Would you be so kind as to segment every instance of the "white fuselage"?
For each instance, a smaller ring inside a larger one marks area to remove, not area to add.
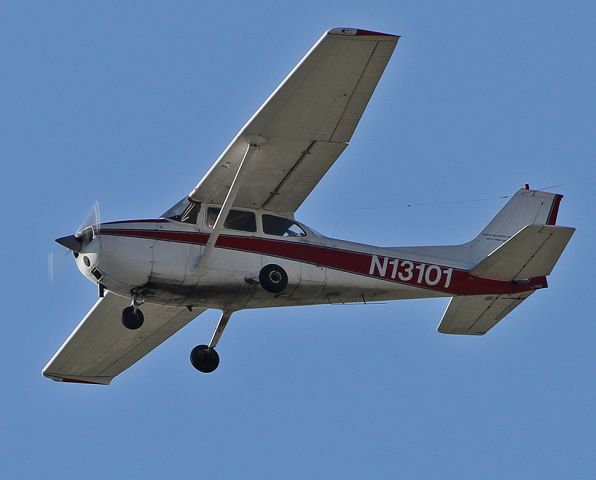
[[[256,232],[224,230],[218,239],[207,269],[198,267],[211,231],[201,219],[196,225],[165,219],[104,223],[95,238],[85,246],[76,259],[79,270],[91,280],[123,296],[135,296],[145,301],[167,305],[233,310],[279,306],[325,304],[437,297],[461,294],[501,293],[517,290],[511,283],[470,277],[467,272],[471,265],[466,257],[466,246],[384,248],[327,238],[302,225],[307,235],[303,237],[286,237],[263,234],[259,213]],[[259,286],[258,275],[262,268],[270,263],[282,267],[288,275],[288,286],[280,293],[272,294]]]

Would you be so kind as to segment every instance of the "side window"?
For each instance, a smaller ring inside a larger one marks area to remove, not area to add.
[[[249,212],[237,210],[230,210],[224,224],[224,228],[242,231],[252,232],[256,232],[256,218],[254,212]],[[208,227],[213,228],[220,210],[219,208],[209,207],[207,214],[207,223]]]
[[[256,232],[256,218],[254,213],[250,212],[234,210],[230,210],[224,224],[224,228],[252,232]]]
[[[305,231],[296,223],[291,220],[281,217],[265,214],[262,216],[263,226],[263,230],[265,234],[287,237],[305,237],[306,235]]]

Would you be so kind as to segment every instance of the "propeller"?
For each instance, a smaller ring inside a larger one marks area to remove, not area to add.
[[[72,251],[75,255],[79,253],[83,247],[96,237],[100,231],[100,211],[99,204],[96,200],[86,215],[74,235],[70,235],[56,239],[56,242],[65,247],[65,249],[61,249],[57,251],[51,251],[48,255],[48,277],[50,282],[52,282],[57,272],[62,266],[69,253]]]
[[[53,282],[57,272],[61,269],[70,251],[66,249],[62,249],[58,250],[53,250],[48,253],[48,278],[50,282]]]
[[[74,236],[79,239],[91,235],[89,241],[95,237],[99,233],[100,225],[100,210],[98,201],[95,201],[91,208],[83,220],[76,232]]]

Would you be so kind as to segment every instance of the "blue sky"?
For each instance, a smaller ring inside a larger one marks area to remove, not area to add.
[[[596,471],[596,331],[593,308],[596,104],[594,55],[596,8],[593,2],[376,1],[228,2],[220,5],[197,2],[6,2],[0,4],[0,152],[4,182],[0,193],[4,206],[2,290],[5,301],[1,347],[4,392],[0,397],[0,477],[5,478],[153,478],[198,476],[216,478],[484,478],[592,478]],[[96,299],[96,290],[68,261],[51,284],[47,281],[47,252],[57,249],[52,239],[73,232],[96,199],[106,220],[153,217],[190,191],[238,130],[325,29],[352,26],[404,35],[348,149],[305,203],[296,217],[323,233],[378,245],[456,244],[474,237],[516,189],[526,183],[565,194],[558,222],[579,229],[550,278],[550,289],[537,293],[484,338],[444,336],[435,332],[447,299],[389,303],[385,305],[311,307],[240,312],[232,320],[218,348],[223,361],[215,375],[198,375],[187,361],[191,347],[209,340],[218,312],[203,315],[107,387],[58,384],[41,377],[40,370]]]

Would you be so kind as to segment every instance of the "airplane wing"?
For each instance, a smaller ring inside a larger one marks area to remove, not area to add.
[[[258,208],[280,212],[295,212],[308,195],[346,147],[399,40],[398,36],[362,30],[337,28],[326,32],[240,131],[211,168],[190,194],[191,199],[201,202],[222,204],[230,187],[248,144],[258,144],[259,149],[245,168],[241,185],[234,202],[235,207]]]
[[[43,375],[57,381],[81,383],[109,384],[113,378],[136,362],[204,311],[196,308],[191,312],[184,308],[170,307],[146,303],[141,306],[145,321],[142,328],[130,331],[121,325],[121,311],[130,304],[130,300],[107,291],[105,296],[99,299],[43,370]]]

